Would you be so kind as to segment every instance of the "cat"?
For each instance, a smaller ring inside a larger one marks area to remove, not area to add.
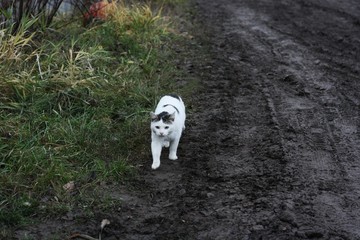
[[[161,152],[163,147],[169,147],[169,160],[177,160],[177,150],[178,146],[182,133],[185,129],[185,118],[186,120],[185,106],[180,96],[174,94],[170,94],[162,97],[159,102],[154,112],[150,112],[151,120],[151,148],[153,161],[152,165],[152,169],[157,169],[160,165],[160,160]]]

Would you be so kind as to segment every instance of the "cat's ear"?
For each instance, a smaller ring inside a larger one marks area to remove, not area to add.
[[[158,117],[154,112],[150,112],[151,121],[157,121]]]
[[[171,114],[170,114],[168,118],[168,120],[173,122],[175,119],[175,112]]]

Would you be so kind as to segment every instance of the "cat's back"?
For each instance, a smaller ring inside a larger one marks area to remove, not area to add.
[[[159,113],[165,110],[166,109],[164,108],[169,109],[173,108],[177,113],[181,115],[185,115],[185,106],[180,96],[179,96],[175,94],[170,94],[162,97],[159,102],[155,111],[157,113]]]

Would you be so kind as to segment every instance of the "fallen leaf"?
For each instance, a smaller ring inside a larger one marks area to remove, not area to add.
[[[110,224],[110,221],[107,219],[103,219],[101,223],[101,231],[105,226]]]
[[[71,182],[66,183],[63,187],[64,190],[68,192],[73,191],[75,188],[75,182],[73,181],[69,181]]]

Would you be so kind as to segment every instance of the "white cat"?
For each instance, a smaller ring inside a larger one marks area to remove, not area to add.
[[[162,147],[170,147],[169,152],[169,159],[174,160],[178,159],[177,154],[177,150],[180,139],[182,133],[185,128],[185,121],[186,117],[185,110],[185,106],[181,98],[174,94],[169,94],[171,95],[166,95],[161,98],[154,112],[150,112],[151,118],[151,123],[152,139],[151,146],[153,161],[152,165],[152,169],[157,169],[160,165],[160,159]]]

